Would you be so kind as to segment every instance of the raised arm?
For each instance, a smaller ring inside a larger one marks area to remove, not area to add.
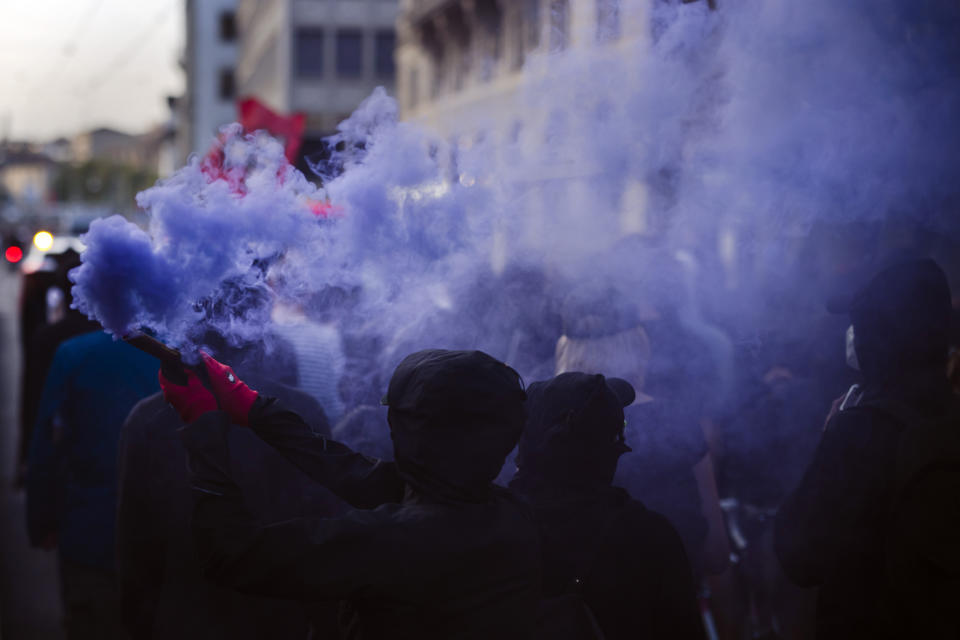
[[[224,412],[206,412],[181,430],[181,438],[187,450],[195,498],[193,530],[198,557],[205,577],[214,582],[249,594],[302,600],[333,599],[348,596],[368,583],[374,573],[394,571],[399,575],[406,569],[386,555],[376,558],[378,548],[389,549],[389,544],[376,544],[373,539],[385,530],[380,522],[390,514],[381,509],[374,511],[354,511],[342,518],[299,518],[266,525],[257,521],[247,509],[240,489],[230,475],[231,464],[227,442],[227,429],[234,428]],[[356,542],[358,535],[373,543],[359,548]]]
[[[398,502],[403,498],[404,486],[394,463],[375,459],[354,451],[345,445],[317,434],[310,430],[299,415],[287,409],[278,400],[259,396],[249,414],[249,425],[256,434],[307,475],[328,488],[339,497],[357,508],[373,508],[385,503]]]
[[[236,425],[252,427],[255,433],[306,474],[356,508],[373,508],[385,503],[398,502],[403,498],[404,484],[394,464],[373,459],[353,451],[347,446],[324,437],[311,430],[301,416],[285,408],[275,399],[263,397],[239,380],[230,368],[205,355],[208,389],[191,370],[187,386],[177,385],[161,375],[161,383],[166,398],[180,412],[184,422],[189,424],[206,413],[220,409],[219,419]]]

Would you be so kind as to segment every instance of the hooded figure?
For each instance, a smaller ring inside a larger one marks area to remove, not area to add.
[[[885,268],[852,296],[831,300],[830,310],[849,312],[853,328],[855,360],[863,376],[863,386],[851,389],[839,411],[830,418],[813,459],[797,489],[787,498],[775,522],[775,550],[787,575],[800,586],[820,586],[817,608],[817,637],[822,640],[837,638],[957,638],[960,634],[955,608],[960,592],[960,558],[954,541],[960,522],[956,507],[960,493],[960,414],[946,375],[950,320],[950,293],[945,274],[931,259],[899,261]]]
[[[199,557],[207,578],[247,593],[303,600],[345,600],[344,631],[349,638],[527,638],[532,631],[540,580],[537,530],[525,507],[492,483],[523,427],[525,392],[515,371],[484,353],[431,350],[408,355],[394,373],[385,400],[396,462],[383,462],[362,455],[307,429],[301,417],[248,388],[226,367],[208,357],[205,364],[212,392],[191,372],[185,387],[160,376],[165,395],[189,425],[183,429],[197,499],[193,524]],[[304,472],[357,508],[338,518],[299,518],[265,526],[251,517],[230,471],[232,461],[224,438],[232,423],[247,426]]]
[[[703,638],[691,570],[679,534],[663,516],[647,509],[622,489],[611,486],[620,456],[631,450],[624,440],[624,407],[632,403],[636,395],[630,384],[621,379],[568,371],[548,381],[533,383],[528,390],[528,421],[518,449],[518,472],[510,487],[530,502],[534,509],[542,540],[544,601],[540,611],[539,638],[568,637],[570,627],[597,625],[605,638]],[[588,612],[577,616],[577,609]]]

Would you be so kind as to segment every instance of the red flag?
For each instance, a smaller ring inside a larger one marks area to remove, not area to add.
[[[303,133],[305,128],[305,115],[300,112],[285,116],[278,114],[253,97],[247,97],[239,100],[237,105],[241,124],[245,132],[249,133],[258,130],[265,130],[271,135],[284,141],[285,154],[289,162],[294,163],[297,152],[301,146]]]
[[[273,111],[254,98],[247,97],[237,102],[241,126],[245,135],[258,130],[264,130],[271,135],[283,140],[286,160],[292,164],[301,145],[303,132],[305,127],[305,115],[301,113],[283,116]],[[214,142],[201,164],[201,169],[211,181],[224,180],[229,184],[233,192],[241,196],[246,193],[245,172],[243,167],[224,168],[224,149],[228,139],[222,133]],[[316,217],[325,219],[342,217],[343,213],[341,209],[325,201],[309,200],[305,204]],[[277,176],[278,181],[283,181],[283,174],[281,170]]]

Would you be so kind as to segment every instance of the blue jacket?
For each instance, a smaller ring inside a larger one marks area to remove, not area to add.
[[[137,401],[159,390],[157,375],[158,363],[151,357],[101,331],[97,331],[65,341],[58,349],[45,382],[29,452],[27,484],[27,521],[31,541],[36,545],[52,534],[57,534],[60,557],[71,562],[112,571],[114,566],[115,515],[117,498],[117,463],[119,435],[124,420]]]

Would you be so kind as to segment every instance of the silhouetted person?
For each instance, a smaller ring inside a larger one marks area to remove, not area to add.
[[[851,389],[839,411],[829,419],[813,460],[796,491],[789,496],[775,520],[775,550],[787,574],[801,586],[820,586],[817,610],[817,636],[820,640],[862,638],[960,638],[956,604],[960,599],[960,558],[955,537],[960,529],[960,413],[945,372],[950,322],[950,293],[944,273],[932,260],[894,263],[846,300],[833,300],[832,309],[848,311],[853,324],[856,362],[863,376],[863,386]]]
[[[205,359],[213,394],[191,373],[187,387],[162,379],[165,395],[189,425],[181,432],[189,454],[196,500],[193,525],[200,562],[208,579],[247,593],[308,601],[346,599],[345,632],[351,638],[529,638],[539,593],[539,552],[536,528],[527,511],[509,492],[492,484],[508,452],[515,446],[523,425],[525,395],[517,372],[483,353],[433,350],[414,353],[403,360],[391,379],[386,398],[396,463],[374,460],[311,432],[301,417],[244,385],[227,366]],[[250,426],[254,432],[313,478],[358,508],[339,518],[305,517],[272,524],[258,522],[250,513],[231,470],[236,464],[226,445],[231,423]]]
[[[624,409],[627,435],[634,449],[623,457],[617,471],[617,481],[643,503],[668,518],[683,540],[696,575],[720,573],[729,562],[729,551],[720,510],[712,459],[700,423],[698,391],[710,381],[697,373],[707,355],[697,349],[683,336],[672,336],[664,329],[655,309],[644,309],[628,303],[616,289],[599,284],[575,289],[564,303],[564,333],[556,343],[556,373],[579,371],[590,373],[605,372],[627,380],[637,392],[636,400]],[[646,325],[660,323],[661,344],[656,344],[648,335]],[[691,379],[683,378],[685,370]]]
[[[509,486],[532,504],[541,533],[543,558],[543,593],[546,600],[541,612],[540,638],[558,637],[561,628],[584,624],[583,620],[593,618],[609,640],[642,638],[703,639],[691,569],[682,542],[674,527],[661,515],[650,510],[612,483],[620,455],[630,450],[624,439],[624,408],[634,400],[634,389],[624,380],[574,372],[528,386],[528,420],[519,447],[517,475]],[[585,603],[590,613],[575,614]]]
[[[88,318],[79,311],[70,308],[72,301],[71,289],[72,285],[67,276],[69,271],[80,264],[79,254],[73,251],[69,251],[59,256],[60,264],[55,274],[54,286],[62,292],[63,298],[61,303],[63,316],[57,320],[33,328],[24,344],[20,415],[21,422],[20,453],[21,474],[25,473],[30,442],[37,415],[44,383],[57,349],[62,342],[78,335],[100,330],[100,324]]]
[[[127,414],[139,400],[157,391],[156,361],[145,353],[101,331],[75,337],[60,344],[45,382],[30,449],[27,478],[27,520],[31,543],[44,548],[57,548],[68,638],[122,638],[114,556],[115,520],[117,501],[117,456],[120,431]]]
[[[117,550],[121,603],[125,626],[133,638],[218,640],[307,638],[311,629],[318,640],[339,638],[334,604],[309,609],[301,602],[250,596],[217,586],[202,578],[190,526],[193,501],[186,455],[177,432],[185,425],[159,392],[136,404],[125,422],[121,436],[119,502],[117,518]],[[341,504],[330,492],[308,478],[247,429],[231,429],[227,438],[236,482],[241,487],[251,512],[264,522],[275,522],[303,516],[332,516],[342,511]],[[264,378],[264,363],[269,361],[260,342],[230,349],[224,340],[209,340],[205,343],[219,342],[218,356],[239,363],[237,368],[260,389],[303,417],[311,432],[322,438],[331,434],[323,411],[315,399],[289,386]]]

